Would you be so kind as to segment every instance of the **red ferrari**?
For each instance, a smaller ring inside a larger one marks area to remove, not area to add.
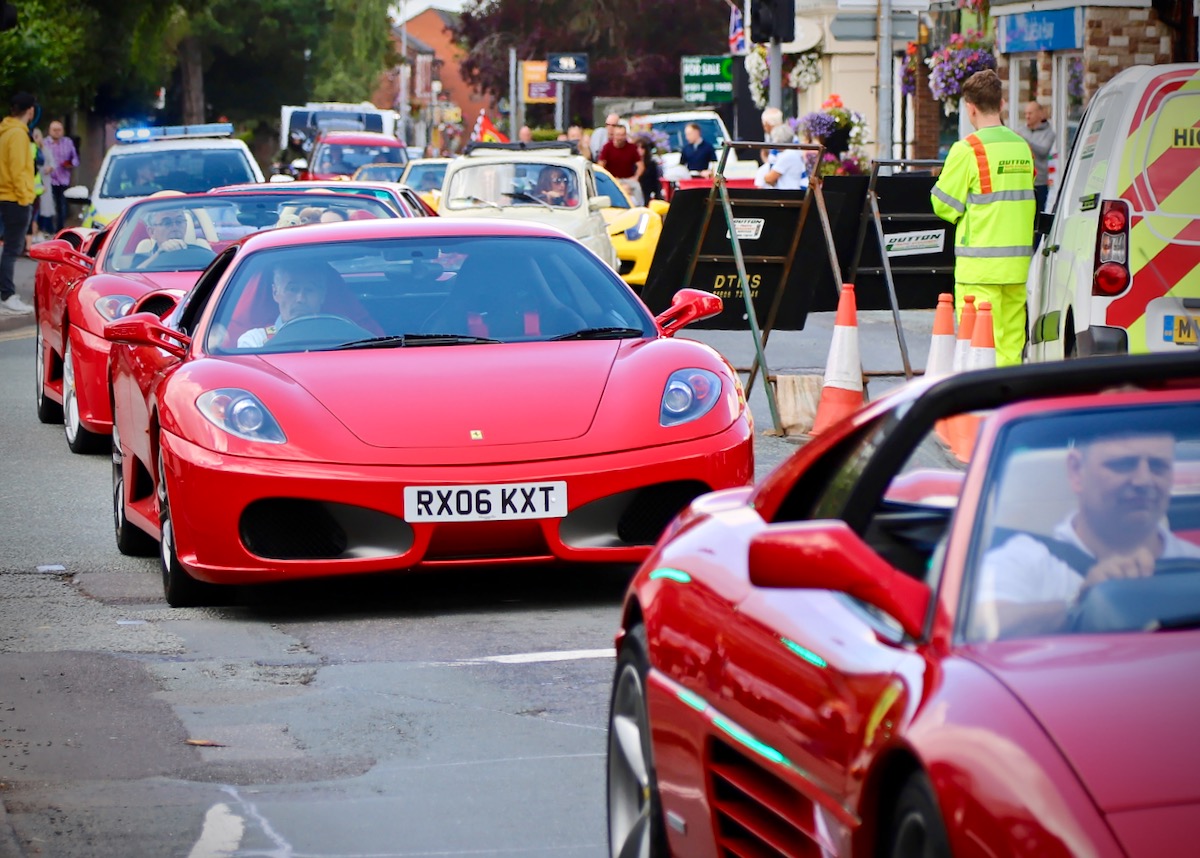
[[[107,385],[108,342],[103,338],[104,325],[129,311],[135,301],[150,291],[161,289],[186,291],[218,252],[241,237],[259,230],[300,223],[300,213],[334,211],[342,217],[395,218],[393,210],[371,199],[335,194],[319,195],[295,193],[287,197],[248,192],[222,194],[153,196],[129,207],[101,232],[73,231],[31,249],[31,256],[40,262],[35,276],[36,352],[35,401],[38,418],[44,423],[63,422],[68,446],[75,453],[106,450],[112,421]],[[154,306],[167,307],[160,298]]]
[[[700,497],[673,522],[633,580],[625,601],[611,701],[608,760],[608,820],[612,856],[961,856],[1157,856],[1193,854],[1200,815],[1200,744],[1195,737],[1200,700],[1200,502],[1194,473],[1200,457],[1200,355],[1093,359],[979,372],[909,386],[869,406],[802,449],[759,485]],[[957,426],[978,435],[972,463],[960,467],[940,438]]]
[[[143,298],[133,314],[108,325],[114,414],[114,509],[118,547],[129,554],[159,546],[167,601],[174,607],[228,598],[221,585],[471,564],[641,561],[673,516],[704,491],[746,485],[752,478],[752,423],[736,373],[718,353],[701,343],[672,337],[690,321],[720,312],[718,297],[688,289],[657,319],[607,266],[583,246],[552,228],[430,219],[307,227],[256,235],[220,254],[177,308],[159,318],[160,292]]]

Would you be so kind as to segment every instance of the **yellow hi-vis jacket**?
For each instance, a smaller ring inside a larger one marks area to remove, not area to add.
[[[30,205],[34,200],[34,164],[30,144],[28,127],[17,116],[9,116],[0,121],[0,201],[15,202],[20,205]]]
[[[34,190],[35,196],[39,196],[43,193],[44,189],[43,181],[41,171],[36,168],[37,149],[38,150],[37,144],[31,141],[30,143],[31,153],[34,159],[35,166],[34,181]]]
[[[1002,125],[981,129],[953,145],[931,195],[933,210],[939,217],[956,225],[955,252],[955,284],[1005,285],[1025,283],[1031,255],[1036,204],[1034,194],[1034,163],[1030,147],[1018,134]]]

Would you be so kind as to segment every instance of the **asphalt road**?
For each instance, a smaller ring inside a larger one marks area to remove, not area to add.
[[[344,856],[511,855],[601,856],[605,851],[604,762],[612,639],[629,568],[441,574],[245,589],[236,608],[171,610],[163,603],[157,561],[121,557],[112,541],[109,459],[70,455],[59,427],[38,424],[32,406],[32,338],[29,317],[0,324],[0,613],[0,856]],[[767,357],[772,370],[820,371],[831,321],[825,318],[801,333],[777,333]],[[794,442],[760,434],[755,445],[759,477],[796,449]],[[748,333],[700,332],[741,367],[754,352]],[[750,397],[760,431],[771,426],[760,387]],[[863,361],[887,364],[887,343],[871,340]],[[22,295],[29,296],[33,266],[21,262]]]

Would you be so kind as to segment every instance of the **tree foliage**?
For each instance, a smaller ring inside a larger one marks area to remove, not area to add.
[[[316,73],[312,91],[317,101],[368,101],[378,84],[381,72],[394,66],[397,60],[391,37],[391,20],[388,14],[389,0],[327,0],[328,22],[312,56]]]
[[[508,49],[515,46],[519,60],[545,59],[549,52],[581,52],[589,54],[589,84],[571,86],[572,110],[590,118],[593,95],[636,96],[678,96],[680,92],[679,60],[683,55],[726,54],[729,7],[719,0],[472,0],[462,14],[456,34],[469,54],[462,66],[463,79],[482,90],[501,97],[508,94]]]

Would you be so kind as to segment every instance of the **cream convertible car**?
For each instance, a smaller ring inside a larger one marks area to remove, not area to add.
[[[598,194],[593,165],[560,143],[535,144],[473,144],[464,155],[448,165],[438,206],[439,215],[445,217],[493,217],[528,221],[553,226],[576,238],[617,271],[618,262],[603,214],[612,202],[608,195]]]

